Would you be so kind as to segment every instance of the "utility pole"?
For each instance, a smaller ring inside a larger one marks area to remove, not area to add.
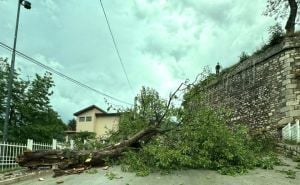
[[[8,125],[10,117],[11,102],[12,96],[12,92],[14,73],[15,60],[16,48],[17,38],[19,21],[20,11],[21,4],[24,8],[29,9],[31,9],[31,3],[25,0],[18,0],[18,6],[16,22],[15,30],[14,41],[12,56],[11,60],[10,71],[8,78],[7,88],[8,92],[6,105],[5,120],[3,130],[3,142],[7,142]]]

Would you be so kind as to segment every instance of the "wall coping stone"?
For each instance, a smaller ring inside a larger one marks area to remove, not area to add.
[[[223,79],[230,78],[250,68],[250,69],[254,66],[262,63],[266,61],[270,58],[279,54],[285,51],[300,48],[300,36],[296,35],[298,36],[294,36],[284,37],[284,38],[282,42],[276,45],[272,46],[261,53],[252,55],[247,59],[240,63],[237,63],[232,66],[232,70],[222,75],[221,74],[221,78],[218,78],[209,85],[209,86],[213,86],[218,84],[218,83],[222,82]]]

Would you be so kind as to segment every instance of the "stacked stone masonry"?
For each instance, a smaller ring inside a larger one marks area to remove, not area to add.
[[[209,86],[207,92],[209,100],[212,104],[227,106],[233,110],[232,122],[243,122],[248,124],[252,128],[274,128],[272,127],[281,128],[286,124],[300,118],[300,107],[299,103],[300,99],[300,36],[294,36],[292,37],[287,37],[279,44],[268,49],[261,54],[253,55],[248,59],[234,66],[230,71],[219,76],[216,81],[212,82]]]
[[[291,157],[295,157],[300,156],[300,145],[291,145],[280,143],[278,143],[277,146],[277,150],[282,153],[286,155],[287,156]]]

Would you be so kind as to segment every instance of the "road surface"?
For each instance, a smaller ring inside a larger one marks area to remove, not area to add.
[[[215,171],[207,170],[188,170],[176,171],[167,175],[162,175],[158,173],[143,177],[138,177],[133,173],[122,172],[118,166],[107,169],[109,170],[94,169],[94,174],[85,173],[78,175],[72,175],[55,178],[52,178],[51,175],[44,176],[44,181],[39,181],[39,177],[21,182],[15,184],[18,185],[52,185],[57,184],[58,181],[63,181],[62,185],[300,185],[300,170],[294,167],[298,164],[288,159],[284,159],[289,166],[278,166],[273,170],[268,170],[258,169],[250,171],[248,174],[236,176],[228,176],[219,174]],[[287,178],[287,174],[282,171],[292,170],[296,172],[296,179]],[[104,174],[111,173],[115,174],[117,178],[111,180]]]

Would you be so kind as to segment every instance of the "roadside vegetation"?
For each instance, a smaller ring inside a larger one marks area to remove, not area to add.
[[[106,159],[106,164],[119,164],[124,171],[134,172],[139,176],[145,176],[153,172],[169,173],[173,170],[184,169],[209,169],[216,170],[222,174],[231,175],[242,174],[246,173],[250,170],[258,167],[266,169],[273,169],[274,165],[280,164],[280,160],[276,156],[273,150],[275,141],[271,136],[251,136],[248,129],[243,123],[235,125],[230,124],[229,120],[230,112],[222,107],[214,108],[204,102],[204,95],[199,88],[198,84],[204,82],[200,80],[192,84],[186,84],[180,91],[184,93],[182,106],[176,106],[171,102],[177,99],[177,96],[173,96],[168,100],[162,99],[156,91],[150,88],[143,88],[136,98],[136,102],[133,108],[124,110],[119,125],[119,131],[111,131],[111,137],[107,140],[105,146],[98,141],[94,141],[90,140],[90,149],[99,149],[107,147],[126,140],[141,130],[151,127],[158,127],[158,133],[146,137],[126,149],[121,155],[111,158]]]
[[[10,142],[25,143],[28,138],[41,142],[51,142],[53,137],[59,140],[63,140],[66,127],[58,114],[52,107],[50,104],[50,97],[53,93],[51,89],[55,86],[50,72],[43,75],[36,74],[33,78],[24,79],[18,74],[22,71],[15,71],[14,76],[13,93],[11,105],[8,133],[8,141]],[[7,92],[7,81],[10,68],[7,59],[0,58],[0,129],[3,130],[5,115],[5,107]]]

